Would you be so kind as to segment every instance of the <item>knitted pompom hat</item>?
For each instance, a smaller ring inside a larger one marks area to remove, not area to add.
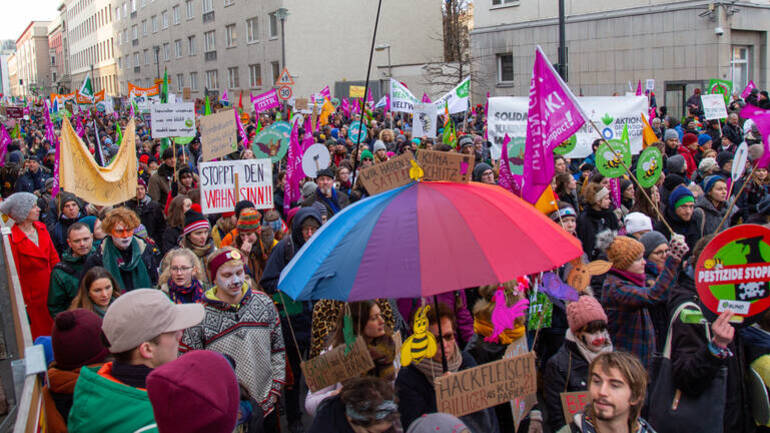
[[[633,264],[637,260],[642,257],[644,250],[644,245],[638,241],[628,236],[617,236],[612,242],[607,249],[606,252],[608,259],[613,263],[613,267],[620,270],[625,270]]]

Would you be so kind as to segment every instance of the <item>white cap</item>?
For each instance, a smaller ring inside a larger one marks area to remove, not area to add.
[[[648,231],[648,232],[653,230],[651,218],[646,215],[640,212],[632,212],[627,215],[624,220],[624,224],[626,229],[626,233],[630,235],[636,233],[644,231]]]

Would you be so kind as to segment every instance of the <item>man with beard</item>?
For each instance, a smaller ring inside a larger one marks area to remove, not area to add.
[[[319,202],[327,208],[327,214],[329,219],[349,204],[349,199],[346,194],[334,188],[334,171],[330,168],[326,168],[318,171],[316,182],[318,187],[314,194],[303,201],[302,207],[311,207],[315,202]]]

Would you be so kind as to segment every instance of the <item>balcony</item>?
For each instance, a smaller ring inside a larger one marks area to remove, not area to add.
[[[203,23],[213,22],[215,18],[214,11],[210,11],[203,14],[202,19]]]
[[[217,53],[216,51],[212,51],[210,52],[206,52],[205,55],[205,61],[216,61],[217,59]]]

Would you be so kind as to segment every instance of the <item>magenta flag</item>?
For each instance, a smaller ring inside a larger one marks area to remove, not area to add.
[[[385,107],[385,111],[386,113],[390,111],[391,109],[391,100],[389,94],[386,94],[385,96],[386,100]]]
[[[304,130],[305,132],[303,137],[301,149],[303,155],[305,150],[314,144],[315,141],[313,135],[312,131],[312,127],[311,116],[306,116],[305,119]]]
[[[60,148],[59,141],[55,133],[53,124],[51,121],[49,111],[49,104],[46,100],[44,113],[46,126],[45,136],[54,147],[55,145],[55,157],[53,175],[53,180],[52,197],[56,197],[59,191],[59,177],[60,155]],[[82,130],[82,124],[78,123]]]
[[[76,117],[76,132],[80,138],[83,138],[85,134],[85,131],[81,121],[80,117]]]
[[[367,104],[371,106],[374,105],[374,99],[372,95],[370,88],[367,95],[366,104]]]
[[[751,94],[751,92],[756,86],[753,81],[754,80],[750,80],[746,87],[741,94],[741,98],[745,99],[746,98]]]
[[[12,140],[6,129],[4,125],[0,124],[0,167],[4,166],[5,159],[7,152],[8,146]]]
[[[229,103],[229,99],[226,88],[223,92],[222,97],[222,101],[227,102]]]
[[[488,107],[488,101],[490,97],[490,92],[486,92],[486,99],[484,111],[485,128],[484,129],[484,140],[487,141],[488,139],[488,133],[486,125],[487,125]]]
[[[550,183],[554,174],[553,157],[553,149],[578,131],[585,123],[585,118],[573,94],[556,72],[538,45],[534,64],[530,87],[523,183],[522,188],[523,198],[531,203],[535,203]]]
[[[510,169],[507,146],[510,141],[510,138],[506,133],[502,146],[501,158],[498,183],[502,187],[508,190],[518,196],[522,194],[518,183]]]
[[[291,203],[301,198],[299,184],[304,175],[301,162],[303,153],[300,147],[299,139],[298,122],[296,122],[293,127],[290,137],[290,142],[287,156],[286,177],[286,182],[284,188],[284,213],[287,213],[291,206]]]
[[[761,158],[757,161],[757,167],[767,167],[770,162],[770,136],[770,110],[761,109],[748,103],[740,112],[740,117],[746,119],[746,118],[751,119],[756,124],[758,129],[762,136],[763,142],[763,147],[764,151]]]
[[[234,112],[235,120],[237,126],[237,130],[240,137],[241,138],[244,149],[248,149],[249,144],[247,135],[240,120],[238,113],[238,111],[234,109],[235,110],[231,110]]]
[[[428,95],[425,92],[422,97],[421,103],[430,103],[432,102]]]
[[[276,88],[256,96],[250,96],[251,103],[254,105],[255,111],[256,113],[264,112],[272,108],[281,106],[281,103],[278,97]]]
[[[349,102],[347,98],[342,98],[341,105],[341,109],[343,113],[346,117],[350,117],[350,106]]]
[[[134,107],[133,101],[132,103],[131,101],[130,106],[129,119],[134,117],[135,116]]]
[[[639,80],[638,83],[636,91],[636,96],[642,96],[642,89],[641,80]]]
[[[325,98],[331,99],[331,94],[329,86],[327,84],[320,92],[324,99]]]
[[[620,179],[618,178],[611,178],[609,181],[611,197],[613,204],[616,208],[620,208],[621,204],[621,200]]]

